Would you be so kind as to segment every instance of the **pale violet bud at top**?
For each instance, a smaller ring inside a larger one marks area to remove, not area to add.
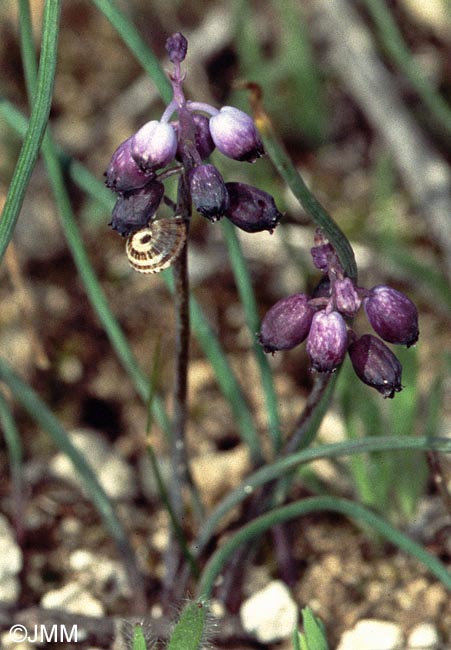
[[[146,185],[154,174],[141,170],[131,156],[131,144],[132,136],[122,143],[114,152],[105,174],[107,187],[117,192],[124,192],[139,188]]]
[[[371,289],[363,301],[365,312],[372,327],[379,336],[387,342],[409,346],[413,345],[417,342],[419,335],[417,308],[411,300],[402,293],[390,287],[383,285],[378,285]]]
[[[317,245],[311,248],[311,254],[313,263],[315,267],[326,273],[329,269],[329,263],[331,255],[334,253],[334,249],[330,243],[325,243]]]
[[[225,184],[222,176],[215,166],[210,164],[196,166],[192,171],[190,177],[190,184],[192,199],[197,211],[212,221],[217,221],[225,212],[229,204],[229,199]]]
[[[256,159],[264,154],[264,148],[253,119],[244,112],[234,107],[225,106],[215,115],[210,118],[210,130],[213,141],[219,151],[230,158],[241,161],[255,162]]]
[[[350,318],[354,317],[359,309],[361,304],[361,299],[357,290],[354,284],[350,278],[346,278],[342,279],[337,279],[333,284],[333,295],[335,306],[338,312]]]
[[[265,315],[262,321],[258,339],[266,352],[273,352],[279,350],[288,350],[293,348],[305,340],[309,331],[313,316],[315,312],[313,308],[309,306],[309,297],[301,293],[297,293],[283,298],[274,304]]]
[[[196,113],[192,115],[195,127],[195,145],[201,159],[205,159],[209,157],[215,147],[214,143],[211,137],[209,126],[209,120],[206,116]],[[181,144],[182,143],[178,142],[176,157],[179,161],[183,159]],[[179,137],[179,121],[175,121],[171,123],[176,133],[178,139]]]
[[[131,140],[131,154],[136,163],[142,170],[147,171],[155,170],[165,166],[174,159],[177,148],[177,140],[175,132],[173,128],[170,124],[154,120],[147,123],[135,133]]]
[[[307,339],[307,351],[310,357],[312,368],[320,372],[333,372],[342,362],[345,356],[348,344],[348,337],[346,325],[341,315],[337,312],[333,311],[328,313],[324,310],[316,313],[313,317],[309,333]]]
[[[401,378],[402,374],[402,367],[398,359],[386,345],[378,338],[370,334],[366,334],[355,340],[349,347],[349,353],[354,370],[359,378],[366,384],[374,388],[386,398],[393,398],[395,393],[402,390]]]
[[[188,43],[186,38],[180,32],[176,32],[166,40],[166,44],[165,45],[169,58],[172,63],[181,63],[185,58],[187,53]]]
[[[241,229],[249,233],[260,232],[267,230],[271,233],[277,225],[282,215],[278,210],[271,195],[260,189],[244,183],[236,182],[228,182],[226,186],[229,197],[229,206],[224,215],[235,225]]]
[[[163,184],[155,180],[140,189],[125,193],[119,196],[113,209],[111,222],[108,224],[122,236],[128,236],[146,226],[154,215],[160,203],[164,193],[164,188]]]

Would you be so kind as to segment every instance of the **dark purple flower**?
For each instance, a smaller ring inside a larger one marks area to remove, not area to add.
[[[259,341],[266,352],[291,349],[305,340],[308,334],[314,313],[314,309],[309,306],[309,297],[301,293],[291,295],[280,300],[271,307],[262,320],[260,332],[258,336]]]
[[[393,398],[395,393],[402,390],[401,379],[402,371],[402,367],[398,359],[386,345],[378,338],[370,334],[366,334],[354,341],[349,348],[349,353],[353,367],[358,377],[366,384],[374,388],[386,398]]]
[[[225,106],[217,114],[210,118],[210,130],[212,138],[218,150],[225,155],[236,160],[242,161],[255,162],[256,159],[264,154],[264,148],[253,119],[243,111],[233,107]]]
[[[333,311],[328,313],[324,310],[316,313],[313,317],[309,333],[307,339],[307,351],[310,356],[312,368],[321,372],[332,372],[340,365],[344,358],[348,343],[348,337],[346,325],[341,315],[337,312]]]
[[[132,136],[123,142],[114,152],[105,174],[106,178],[106,185],[115,192],[123,192],[137,189],[145,185],[152,178],[153,174],[141,170],[131,156],[131,144]]]
[[[390,287],[383,285],[379,285],[372,288],[363,302],[365,311],[370,324],[379,336],[387,342],[409,346],[413,345],[417,342],[419,335],[417,308],[411,300],[402,293]]]
[[[166,40],[166,45],[165,45],[169,58],[172,63],[181,63],[185,58],[187,53],[188,43],[186,38],[180,32],[176,32]]]
[[[353,282],[350,278],[345,278],[343,279],[337,279],[333,285],[333,297],[337,311],[350,318],[354,317],[359,309],[361,304],[361,299],[357,290]]]
[[[151,171],[165,166],[174,159],[177,148],[177,139],[173,127],[167,123],[152,120],[139,129],[132,137],[131,142],[131,155],[139,167],[145,171]]]
[[[159,181],[151,181],[145,187],[120,195],[117,200],[112,213],[112,219],[109,225],[120,234],[123,236],[128,236],[144,227],[148,224],[158,207],[164,193],[164,187]]]
[[[209,119],[205,116],[197,113],[193,113],[192,116],[195,126],[195,145],[201,159],[205,159],[209,157],[215,147],[214,143],[211,137],[209,126]],[[179,143],[177,148],[176,157],[179,161],[183,159],[180,143]],[[179,130],[179,121],[175,121],[170,123],[176,132],[178,138]]]
[[[226,186],[230,201],[225,216],[235,225],[248,233],[259,232],[266,230],[272,232],[277,225],[282,215],[277,209],[273,197],[269,194],[260,189],[244,183],[232,182],[234,183],[226,183]]]
[[[190,183],[192,199],[197,211],[212,221],[216,221],[224,214],[228,207],[229,203],[229,198],[224,181],[220,173],[214,165],[210,164],[196,166],[192,171],[190,178]]]

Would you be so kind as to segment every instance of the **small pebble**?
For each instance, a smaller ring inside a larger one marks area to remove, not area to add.
[[[132,498],[136,495],[136,483],[134,473],[127,463],[99,433],[86,430],[76,430],[70,433],[70,438],[75,447],[81,452],[95,473],[100,483],[109,497],[114,500],[126,500]],[[68,481],[83,488],[83,480],[75,469],[67,456],[59,452],[50,463],[50,468],[53,474],[64,480]]]
[[[242,604],[240,611],[240,617],[243,627],[248,633],[252,634],[262,643],[270,643],[290,637],[297,623],[297,606],[284,583],[280,581],[273,581],[263,589],[254,594]]]
[[[438,650],[440,646],[440,640],[438,632],[435,626],[430,623],[420,623],[412,629],[408,637],[407,646],[408,650]]]
[[[12,529],[6,517],[0,514],[0,547],[1,551],[0,556],[0,601],[7,603],[14,603],[17,599],[19,594],[20,588],[19,582],[16,576],[22,568],[22,553],[18,545],[15,540]]]
[[[42,598],[40,604],[44,609],[59,609],[76,614],[101,617],[105,614],[103,606],[101,602],[95,598],[77,582],[70,582],[61,588],[49,591]]]
[[[345,632],[342,636],[337,650],[400,650],[403,646],[403,637],[401,629],[397,624],[386,621],[371,619],[365,619],[358,622],[353,629]]]

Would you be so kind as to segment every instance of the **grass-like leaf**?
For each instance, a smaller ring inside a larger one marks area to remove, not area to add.
[[[300,466],[318,459],[327,458],[333,458],[377,451],[414,450],[422,451],[433,450],[438,452],[451,453],[451,439],[435,437],[419,437],[411,438],[387,436],[376,436],[367,438],[325,445],[300,451],[278,461],[263,467],[252,474],[239,486],[228,494],[216,507],[205,522],[199,535],[192,545],[193,552],[198,556],[203,551],[213,535],[217,531],[222,518],[232,509],[241,503],[258,488],[268,482],[282,478]]]
[[[115,512],[114,506],[100,484],[93,470],[83,455],[73,444],[59,421],[33,390],[23,381],[14,372],[4,360],[0,358],[0,380],[6,383],[15,398],[42,429],[47,432],[57,447],[68,457],[82,481],[88,495],[103,521],[105,526],[115,541],[129,574],[132,587],[137,588],[138,571],[135,563],[134,556],[125,531]]]
[[[242,252],[240,243],[235,228],[230,221],[223,219],[221,223],[228,249],[230,262],[245,316],[251,340],[253,353],[260,372],[260,380],[266,404],[268,427],[272,442],[273,452],[276,457],[282,446],[281,425],[278,410],[277,398],[274,387],[272,372],[262,347],[258,342],[256,336],[260,326],[260,321],[254,292],[247,264]]]
[[[57,45],[59,30],[60,0],[47,0],[44,8],[40,62],[34,103],[28,127],[9,188],[0,223],[0,262],[3,256],[14,230],[34,166],[38,157],[41,144],[45,132],[51,105],[57,57]]]
[[[206,598],[211,597],[215,581],[230,557],[241,545],[253,541],[274,526],[300,517],[313,512],[331,511],[339,513],[372,529],[385,539],[424,564],[432,574],[436,576],[449,591],[451,591],[451,576],[444,564],[422,547],[404,534],[398,531],[382,518],[360,504],[345,499],[332,497],[309,497],[276,509],[255,519],[230,537],[214,554],[210,559],[203,572],[197,590],[198,596]]]

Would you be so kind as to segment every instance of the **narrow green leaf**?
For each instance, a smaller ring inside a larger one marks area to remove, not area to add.
[[[57,45],[59,29],[60,5],[60,0],[47,0],[44,7],[40,63],[35,98],[28,127],[9,188],[0,223],[0,262],[9,243],[20,212],[30,178],[37,159],[47,123],[51,105],[57,57]]]
[[[340,513],[375,530],[382,537],[424,564],[431,573],[436,576],[447,589],[451,592],[451,575],[445,565],[420,545],[393,527],[383,519],[360,504],[344,499],[329,497],[312,497],[302,499],[288,505],[278,508],[255,519],[240,529],[234,534],[216,551],[207,564],[201,577],[197,591],[199,597],[210,598],[216,579],[233,553],[243,544],[249,543],[260,536],[274,526],[313,512],[331,511]]]
[[[415,450],[433,450],[451,454],[451,440],[446,438],[430,437],[424,437],[412,438],[387,436],[373,437],[324,445],[314,448],[309,448],[293,454],[271,464],[266,465],[252,474],[242,484],[232,491],[218,504],[205,522],[197,538],[192,545],[192,552],[197,557],[201,554],[213,535],[217,530],[222,518],[232,509],[241,503],[259,487],[266,483],[283,477],[302,465],[323,458],[332,458],[375,451]]]
[[[275,457],[280,450],[282,445],[281,425],[278,410],[278,403],[273,381],[272,372],[262,347],[258,342],[256,336],[260,326],[257,305],[248,269],[235,228],[232,223],[224,218],[221,222],[228,249],[230,262],[247,322],[253,353],[259,369],[260,381],[265,399],[269,432],[272,440],[273,452]]]
[[[199,650],[204,637],[207,614],[208,614],[206,605],[201,601],[189,602],[184,609],[180,618],[173,631],[167,646],[167,650]]]

